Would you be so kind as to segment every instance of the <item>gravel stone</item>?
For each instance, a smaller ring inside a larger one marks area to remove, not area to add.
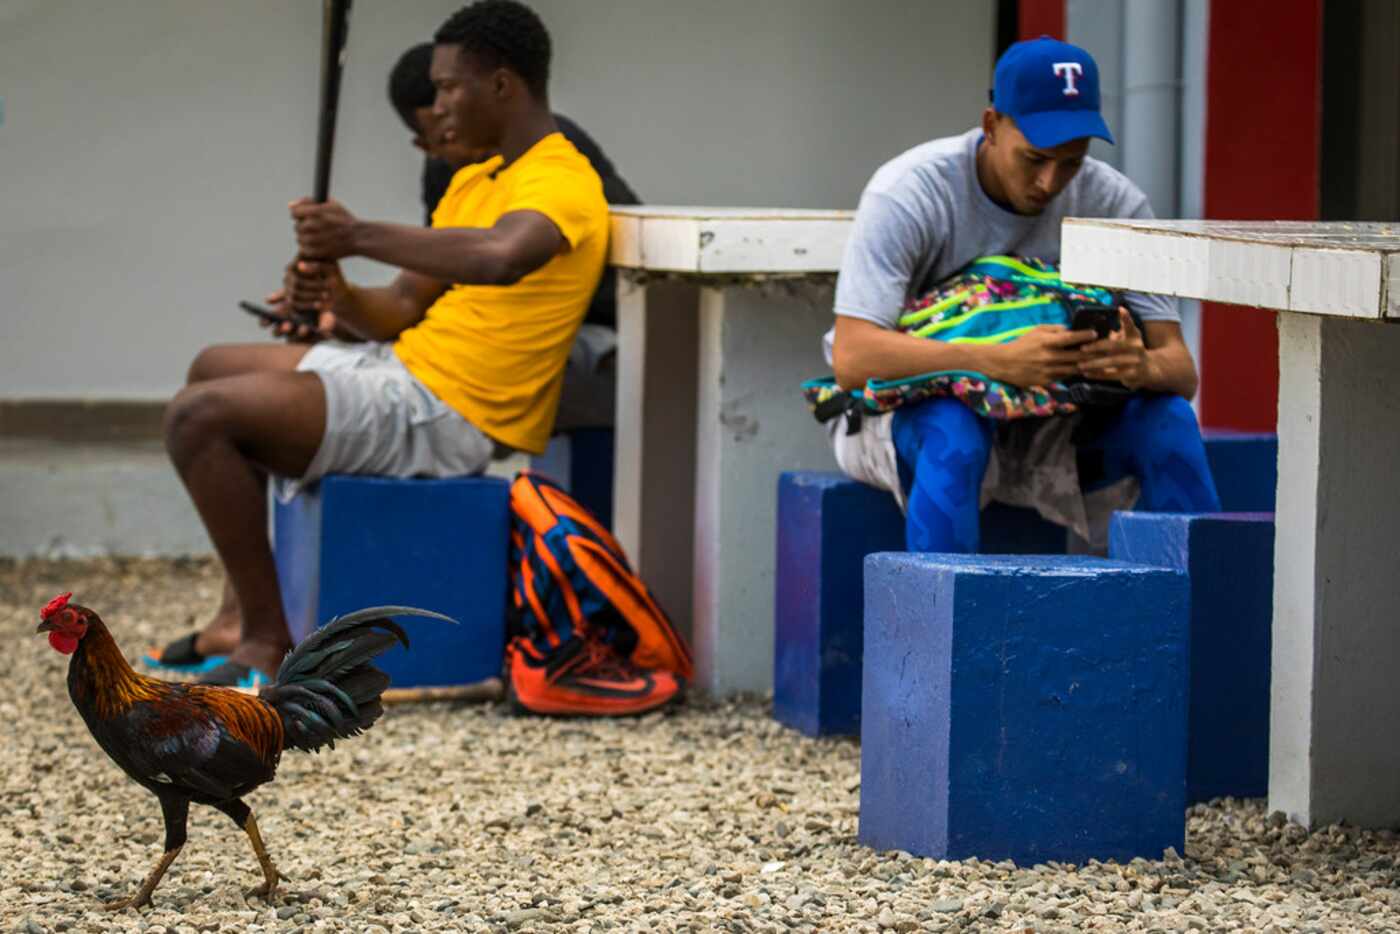
[[[43,640],[14,637],[9,648],[8,684],[0,697],[0,841],[0,932],[266,932],[459,931],[472,932],[891,931],[1002,932],[1113,931],[1400,932],[1400,834],[1337,826],[1308,831],[1256,800],[1222,799],[1188,808],[1186,847],[1156,860],[1017,866],[1008,861],[922,859],[858,846],[859,745],[851,741],[812,741],[773,722],[766,699],[694,700],[678,711],[631,720],[562,721],[511,716],[503,705],[421,705],[391,708],[369,732],[317,755],[285,754],[276,781],[248,797],[272,856],[285,878],[274,906],[244,892],[261,879],[245,837],[211,808],[192,808],[189,841],[148,908],[108,914],[97,902],[129,895],[158,860],[163,833],[156,799],[123,777],[93,742],[65,694],[65,663]],[[0,625],[13,634],[32,634],[39,607],[65,589],[103,615],[129,657],[202,623],[218,603],[220,578],[209,560],[0,561]]]

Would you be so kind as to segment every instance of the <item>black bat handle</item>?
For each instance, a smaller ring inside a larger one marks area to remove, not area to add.
[[[323,37],[321,68],[319,120],[313,195],[316,202],[325,202],[329,194],[331,166],[340,86],[347,44],[351,0],[323,0]]]
[[[321,204],[328,199],[340,85],[347,45],[351,0],[323,0],[323,18],[319,116],[313,194],[313,200]],[[293,314],[300,322],[314,328],[318,317],[314,309],[297,309]]]

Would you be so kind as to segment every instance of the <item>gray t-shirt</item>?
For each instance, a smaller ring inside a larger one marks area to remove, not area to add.
[[[905,302],[922,294],[976,258],[987,255],[1019,255],[1059,263],[1061,221],[1066,217],[1153,218],[1145,194],[1117,170],[1098,160],[1088,157],[1069,185],[1037,216],[1023,216],[998,205],[983,191],[976,174],[976,150],[983,133],[979,127],[958,136],[934,140],[911,149],[882,166],[864,189],[843,258],[835,295],[835,313],[867,320],[893,330]],[[1127,292],[1123,301],[1144,320],[1180,321],[1174,298]],[[830,364],[833,331],[828,331],[822,343],[826,359]]]

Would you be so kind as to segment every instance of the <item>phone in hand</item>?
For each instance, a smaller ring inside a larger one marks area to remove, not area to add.
[[[242,300],[237,303],[241,309],[271,324],[277,324],[286,321],[287,319],[258,304],[246,300]]]
[[[237,303],[241,309],[272,325],[276,325],[284,323],[300,324],[313,328],[317,326],[313,315],[297,312],[293,312],[290,318],[276,313],[265,307],[246,300],[242,300]]]
[[[1118,308],[1095,303],[1077,302],[1071,305],[1071,330],[1094,330],[1097,339],[1104,339],[1112,332],[1120,329],[1121,325]]]

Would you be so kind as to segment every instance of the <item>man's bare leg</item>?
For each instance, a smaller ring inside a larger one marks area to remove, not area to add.
[[[241,636],[229,659],[272,675],[291,644],[266,527],[266,474],[301,477],[318,449],[327,424],[323,385],[314,373],[265,371],[207,380],[182,389],[165,412],[166,448],[202,519],[228,575],[242,619]]]
[[[311,345],[302,343],[274,343],[217,345],[206,348],[197,355],[188,372],[187,383],[191,385],[229,377],[261,372],[293,372]],[[234,651],[240,642],[242,621],[237,594],[226,571],[220,604],[213,617],[196,635],[194,650],[203,656],[226,655]],[[265,501],[267,481],[266,472],[260,472]]]
[[[197,633],[194,645],[195,651],[204,656],[226,655],[236,647],[240,639],[242,620],[237,598],[231,580],[225,572],[220,604],[211,620]]]
[[[187,372],[187,384],[194,384],[227,377],[259,372],[293,372],[312,345],[301,343],[269,343],[252,344],[226,344],[207,347],[198,353]]]

